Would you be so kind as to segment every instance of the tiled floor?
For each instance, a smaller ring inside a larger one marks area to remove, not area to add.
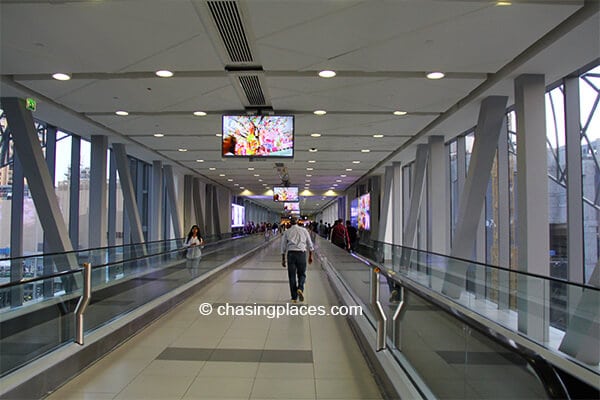
[[[287,282],[287,272],[280,266],[279,241],[274,241],[271,245],[247,261],[228,271],[192,297],[48,397],[52,400],[83,399],[355,399],[381,399],[380,392],[344,318],[329,316],[284,316],[277,319],[264,316],[219,316],[214,310],[227,303],[234,306],[255,305],[285,305],[290,297]],[[306,304],[327,307],[336,303],[324,272],[317,263],[309,267],[306,289]],[[201,316],[197,308],[203,303],[211,303],[214,312],[208,316]]]

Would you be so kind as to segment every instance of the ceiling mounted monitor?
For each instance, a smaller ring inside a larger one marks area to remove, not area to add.
[[[222,122],[222,157],[272,158],[293,158],[294,152],[294,115],[261,115],[257,116],[241,115],[223,115]]]
[[[297,186],[293,187],[273,187],[273,200],[279,202],[299,202],[299,191]]]

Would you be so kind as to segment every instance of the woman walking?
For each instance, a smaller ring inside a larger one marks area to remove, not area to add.
[[[186,265],[190,272],[193,277],[198,276],[199,270],[199,263],[201,259],[202,254],[201,247],[204,243],[203,239],[200,235],[200,231],[198,225],[193,225],[188,234],[185,244],[187,248],[186,257],[187,260]]]

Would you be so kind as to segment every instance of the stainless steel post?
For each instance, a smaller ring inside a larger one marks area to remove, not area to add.
[[[377,323],[377,336],[376,351],[384,350],[386,347],[386,323],[387,319],[384,311],[379,299],[379,293],[380,285],[379,280],[380,268],[373,268],[371,276],[371,302]]]
[[[80,345],[84,344],[83,337],[84,339],[84,332],[83,315],[88,305],[91,298],[91,263],[84,263],[83,266],[84,269],[83,274],[84,278],[83,287],[83,294],[78,303],[75,310],[76,322],[76,337],[75,342]]]
[[[400,285],[399,290],[399,296],[400,300],[398,305],[393,315],[392,322],[393,320],[393,342],[395,347],[399,350],[401,350],[401,342],[400,319],[400,315],[403,310],[405,302],[404,299],[404,287]]]

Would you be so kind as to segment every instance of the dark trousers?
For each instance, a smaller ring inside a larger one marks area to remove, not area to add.
[[[287,264],[288,274],[291,296],[292,300],[296,300],[298,296],[297,291],[299,289],[303,291],[306,278],[307,261],[306,260],[306,253],[299,251],[287,251]]]

